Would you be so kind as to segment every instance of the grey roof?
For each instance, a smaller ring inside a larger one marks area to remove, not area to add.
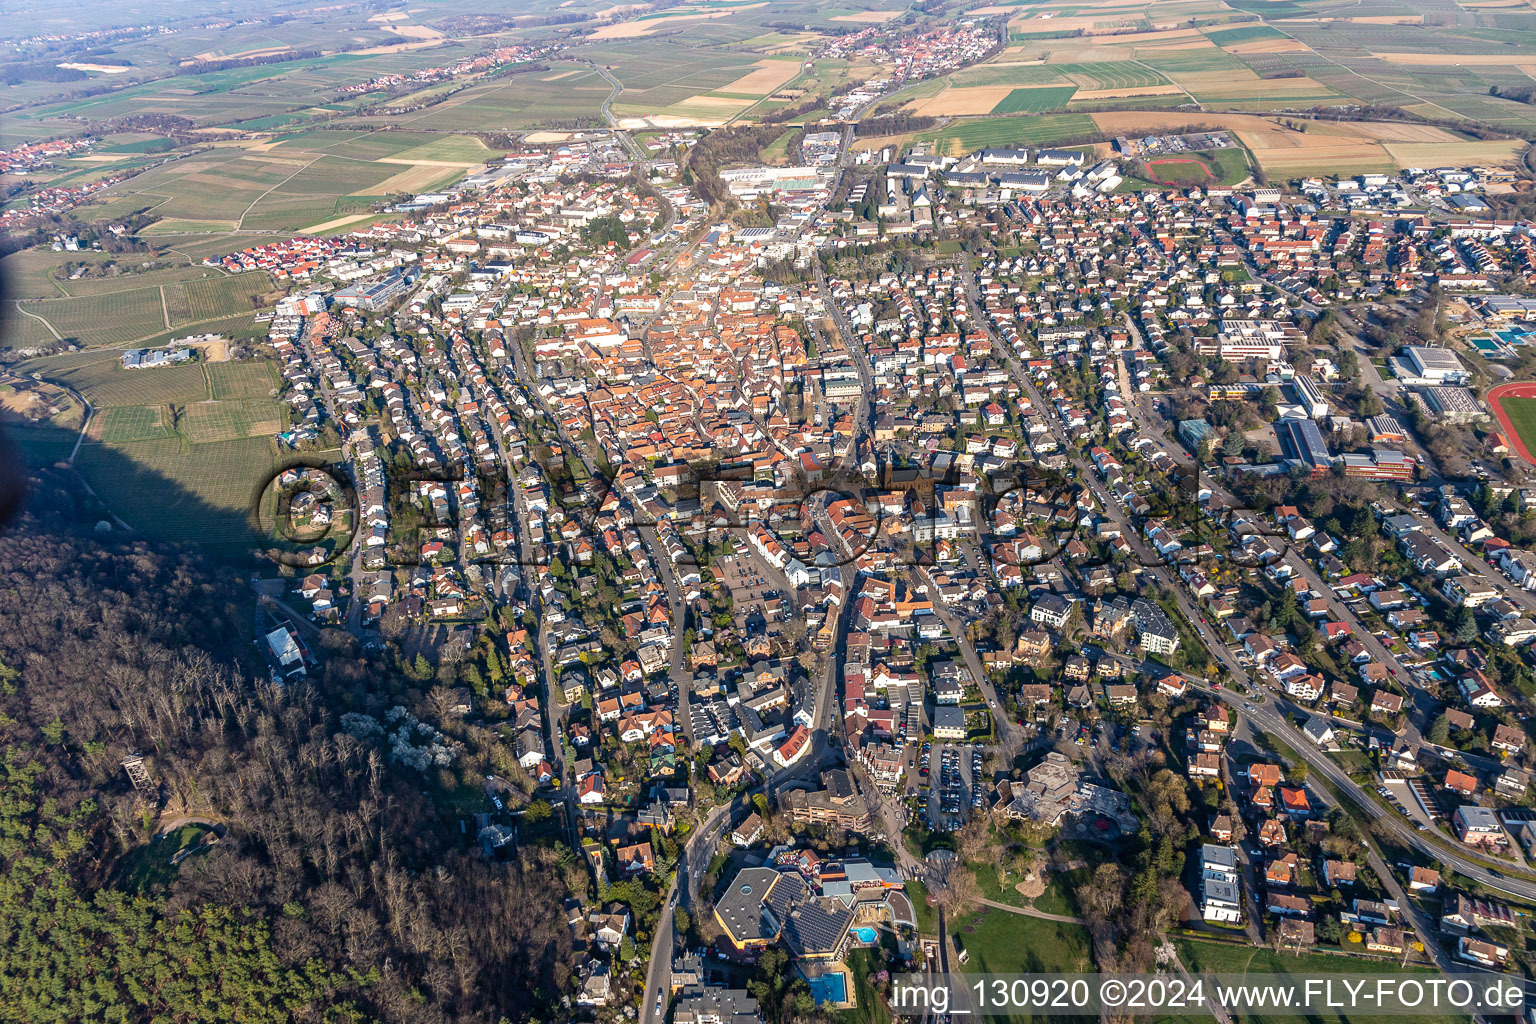
[[[770,868],[744,868],[727,887],[716,903],[716,911],[726,928],[737,941],[771,939],[777,936],[777,928],[764,919],[762,912],[763,901],[779,877],[779,872]]]
[[[958,707],[942,705],[935,708],[933,716],[933,726],[936,731],[942,728],[964,731],[966,727],[964,711]]]

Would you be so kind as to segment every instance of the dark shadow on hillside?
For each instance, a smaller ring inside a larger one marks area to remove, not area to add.
[[[30,472],[52,467],[70,474],[75,482],[72,491],[78,517],[110,522],[113,534],[124,535],[118,519],[129,525],[128,535],[161,543],[186,544],[216,560],[245,571],[273,564],[262,555],[255,520],[256,496],[267,481],[267,475],[251,480],[251,497],[246,509],[219,507],[170,478],[109,445],[90,444],[90,477],[66,464],[78,433],[51,427],[13,427],[7,428],[6,438],[19,450]],[[99,480],[112,480],[114,488],[136,497],[131,501],[114,501],[114,495],[100,492]],[[153,514],[160,522],[143,525],[143,514]],[[33,506],[31,511],[41,514],[46,511]]]

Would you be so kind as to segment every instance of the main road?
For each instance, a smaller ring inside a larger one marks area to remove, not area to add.
[[[1194,688],[1224,703],[1264,732],[1281,739],[1328,782],[1366,811],[1378,805],[1340,766],[1284,718],[1278,709],[1289,705],[1281,699],[1259,704],[1227,689],[1219,689],[1207,680],[1186,674]],[[1120,526],[1155,580],[1169,588],[1179,609],[1213,658],[1248,689],[1257,689],[1245,668],[1202,618],[1172,567],[1151,553],[1115,501],[1104,490],[1082,458],[1076,459],[1081,478],[1099,499],[1106,515]],[[1395,841],[1452,867],[1457,872],[1490,889],[1528,899],[1536,899],[1536,880],[1499,873],[1455,849],[1448,841],[1434,842],[1395,816],[1383,815],[1376,817],[1377,827],[1388,829]],[[1410,679],[1406,669],[1334,594],[1311,563],[1294,552],[1290,560],[1309,587],[1325,599],[1331,616],[1347,623],[1376,658],[1393,670],[1405,685]],[[1065,442],[1055,420],[1006,343],[996,335],[984,313],[979,317],[1021,384],[1046,415],[1052,433]],[[967,261],[960,260],[968,297],[979,307],[979,296]],[[1214,483],[1202,478],[1216,496],[1236,507],[1241,507],[1234,497]],[[1160,672],[1168,669],[1156,663],[1142,663]],[[1169,445],[1171,453],[1181,457],[1176,445]],[[1525,873],[1523,869],[1510,865],[1510,871]]]

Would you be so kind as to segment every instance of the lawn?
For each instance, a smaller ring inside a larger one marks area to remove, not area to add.
[[[1422,974],[1435,972],[1425,967],[1398,968],[1396,964],[1378,960],[1315,952],[1297,956],[1290,953],[1277,953],[1273,949],[1242,944],[1225,944],[1177,937],[1174,941],[1181,960],[1192,973],[1291,975],[1301,979],[1327,974],[1369,974],[1378,972]],[[1276,1024],[1300,1021],[1301,1017],[1274,1015],[1243,1014],[1243,1019],[1258,1024]],[[1466,1016],[1446,1015],[1415,1017],[1427,1024],[1451,1024],[1466,1021]],[[1312,1024],[1334,1024],[1346,1018],[1328,1015],[1303,1018]]]
[[[132,891],[141,893],[169,885],[179,872],[179,865],[170,864],[170,858],[179,851],[199,844],[209,829],[200,825],[186,825],[153,842],[138,847],[128,853],[116,867],[125,886]]]
[[[1051,86],[1014,89],[993,108],[992,114],[1029,113],[1042,113],[1063,109],[1077,90],[1077,85]]]
[[[839,1014],[845,1024],[888,1024],[892,1019],[890,1011],[879,999],[868,977],[876,962],[874,954],[868,949],[861,948],[851,951],[844,961],[853,980],[856,1007]]]
[[[1045,891],[1033,901],[1035,908],[1046,913],[1068,916],[1077,916],[1079,911],[1076,894],[1077,889],[1088,881],[1091,875],[1091,868],[1076,868],[1065,871],[1052,871],[1047,876],[1047,883]]]
[[[905,883],[904,890],[913,905],[919,933],[932,935],[937,933],[937,914],[929,903],[926,887],[921,881],[910,880]]]
[[[1215,173],[1206,162],[1195,156],[1156,157],[1146,163],[1148,174],[1157,184],[1179,186],[1208,186],[1216,184]]]
[[[1086,929],[1077,925],[1048,921],[996,909],[988,909],[967,918],[949,930],[958,946],[971,954],[964,972],[972,974],[1069,973],[1092,970],[1091,941]]]
[[[1092,971],[1091,940],[1087,930],[1079,926],[1048,921],[993,909],[972,916],[949,930],[958,947],[969,952],[969,960],[961,969],[968,974],[1080,973]],[[993,1015],[987,1019],[1012,1022],[1031,1021],[1026,1014]]]

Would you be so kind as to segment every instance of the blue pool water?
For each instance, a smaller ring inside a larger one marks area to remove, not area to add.
[[[867,944],[874,944],[877,940],[877,933],[875,928],[867,926],[861,926],[852,929],[854,936],[861,942]]]
[[[808,981],[816,1005],[821,1005],[825,1003],[843,1003],[847,1001],[845,976],[841,973],[827,973]]]
[[[1498,351],[1499,345],[1490,338],[1475,338],[1471,340],[1475,347],[1484,352],[1491,352]]]

